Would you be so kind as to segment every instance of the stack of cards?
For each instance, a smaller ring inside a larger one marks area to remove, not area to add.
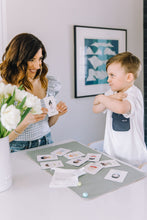
[[[78,186],[79,183],[78,178],[80,176],[85,174],[85,172],[83,168],[75,170],[76,169],[68,169],[56,168],[54,174],[50,183],[50,187],[67,187]]]
[[[83,166],[84,172],[94,175],[100,171],[104,168],[108,168],[113,167],[120,166],[120,165],[117,161],[112,159],[106,160],[102,160],[100,161],[102,154],[96,153],[89,153],[86,155],[83,153],[79,151],[70,152],[72,151],[70,149],[60,148],[59,148],[51,152],[51,154],[37,155],[37,161],[39,161],[42,169],[52,169],[61,167],[65,167],[64,166],[61,160],[58,160],[58,156],[60,157],[64,156],[69,161],[66,161],[66,163],[76,167],[78,167],[82,165],[87,162],[91,162]],[[126,171],[111,169],[107,174],[105,177],[106,180],[110,180],[116,182],[123,182],[127,174],[127,172]],[[65,173],[67,172],[61,171],[64,173],[63,176],[67,174],[68,176],[69,174],[69,172]]]

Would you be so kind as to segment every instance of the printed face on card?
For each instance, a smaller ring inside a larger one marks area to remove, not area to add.
[[[67,153],[69,154],[63,155],[68,159],[72,159],[86,155],[84,154],[83,153],[79,151],[74,151],[76,152]]]
[[[41,168],[44,169],[49,169],[59,167],[63,167],[64,166],[62,162],[62,161],[59,160],[57,161],[43,162],[40,163]]]
[[[119,166],[121,165],[116,161],[114,160],[102,160],[104,161],[99,161],[99,162],[103,167],[104,168],[112,167]]]
[[[85,156],[89,158],[87,159],[90,161],[96,162],[100,160],[101,156],[101,154],[89,153]]]
[[[75,166],[79,166],[83,164],[89,160],[85,157],[77,157],[79,158],[75,158],[68,161],[65,163]]]
[[[59,148],[56,150],[51,152],[51,154],[54,154],[58,156],[62,156],[71,151],[70,149],[60,148]]]
[[[52,160],[56,160],[59,158],[55,155],[48,154],[44,155],[37,155],[37,161],[45,161]]]
[[[118,170],[114,169],[111,169],[107,174],[104,179],[109,180],[116,182],[118,182],[122,183],[126,177],[128,173],[127,171]]]
[[[91,163],[87,164],[84,168],[84,170],[88,173],[93,174],[93,175],[100,171],[103,167],[101,164],[97,163]]]
[[[58,112],[56,108],[56,104],[54,96],[48,96],[50,97],[45,97],[44,100],[46,107],[48,110],[48,115],[49,117],[54,115],[58,114]]]

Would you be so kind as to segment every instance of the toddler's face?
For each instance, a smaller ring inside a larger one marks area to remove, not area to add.
[[[112,90],[113,91],[122,92],[126,91],[129,87],[129,83],[127,79],[127,74],[126,74],[124,69],[121,65],[120,63],[113,63],[109,65],[107,69],[108,77],[108,82]]]

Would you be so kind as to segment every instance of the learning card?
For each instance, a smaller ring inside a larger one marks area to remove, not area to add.
[[[92,163],[92,162],[88,164],[84,167],[84,168],[86,172],[94,175],[95,174],[100,171],[103,167],[101,164],[97,163]]]
[[[99,162],[103,167],[104,168],[112,167],[119,166],[121,165],[116,161],[114,160],[102,160],[104,161],[99,161]]]
[[[77,157],[79,158],[75,158],[68,161],[65,163],[75,166],[79,166],[83,164],[89,160],[85,157]]]
[[[57,156],[62,156],[71,151],[70,149],[60,148],[59,148],[56,150],[51,152],[51,154],[55,154]]]
[[[57,160],[59,161],[53,161],[45,162],[41,162],[40,165],[42,169],[49,169],[59,167],[63,167],[64,166],[62,162],[63,161]]]
[[[50,183],[50,187],[67,187],[78,186],[79,183],[78,178],[80,176],[85,174],[86,173],[82,168],[80,169],[69,169],[55,168],[55,171]]]
[[[56,160],[59,158],[55,155],[48,154],[44,155],[37,155],[37,161],[45,161],[52,160]]]
[[[86,156],[90,162],[91,161],[96,162],[100,160],[101,156],[101,154],[92,153],[88,153]]]
[[[127,171],[112,169],[111,169],[104,178],[104,179],[109,180],[116,182],[118,182],[122,183],[127,175],[129,173]]]
[[[76,152],[72,152],[64,155],[67,159],[72,159],[80,157],[86,155],[84,154],[83,153],[79,151],[74,151]]]
[[[45,97],[44,100],[46,107],[48,110],[48,115],[49,117],[54,115],[58,114],[58,112],[56,108],[56,102],[54,96],[48,96],[50,97]]]

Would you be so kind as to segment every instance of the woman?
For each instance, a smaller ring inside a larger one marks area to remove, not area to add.
[[[22,85],[25,90],[31,93],[41,99],[42,110],[42,114],[35,115],[30,112],[26,117],[18,126],[15,130],[11,132],[9,136],[11,152],[22,150],[39,146],[52,143],[51,131],[50,127],[54,125],[57,121],[59,117],[67,112],[67,106],[63,102],[59,102],[57,105],[58,114],[48,118],[47,114],[48,110],[45,108],[45,104],[43,99],[48,95],[55,95],[58,91],[58,83],[52,78],[47,78],[47,74],[48,70],[47,65],[43,62],[47,54],[44,46],[42,42],[38,38],[31,34],[26,33],[22,33],[14,37],[8,45],[2,58],[2,62],[0,65],[0,69],[2,80],[5,84],[9,83],[18,86]],[[54,93],[50,94],[51,90]],[[54,88],[54,90],[51,89]]]

